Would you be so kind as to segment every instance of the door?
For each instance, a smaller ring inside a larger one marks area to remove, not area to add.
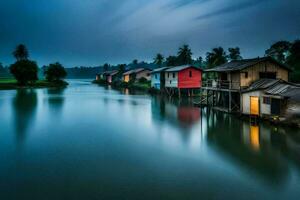
[[[280,115],[280,99],[278,99],[272,98],[271,101],[271,114],[274,115]]]
[[[250,115],[254,115],[258,116],[259,114],[259,97],[250,97]]]

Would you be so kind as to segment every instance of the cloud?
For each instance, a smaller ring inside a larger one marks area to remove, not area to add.
[[[248,8],[252,7],[257,6],[262,3],[263,3],[268,0],[245,0],[241,2],[240,1],[232,4],[233,5],[228,4],[226,4],[230,6],[227,6],[220,9],[210,12],[206,14],[201,15],[196,17],[197,20],[202,20],[207,19],[213,17],[215,17],[226,14],[229,14],[233,12],[241,11]]]
[[[128,62],[135,58],[140,59],[151,60],[157,52],[162,52],[165,56],[176,53],[178,46],[187,43],[191,45],[195,56],[203,55],[214,46],[221,45],[225,48],[229,46],[242,46],[242,52],[246,52],[245,57],[258,56],[269,44],[277,39],[293,39],[296,35],[300,35],[299,25],[300,17],[298,10],[300,2],[296,0],[283,1],[279,0],[193,0],[72,0],[1,0],[0,6],[0,61],[8,64],[14,62],[11,52],[18,43],[26,43],[31,53],[31,57],[41,64],[47,64],[54,61],[64,62],[67,66],[82,65],[98,65],[105,62],[113,63]]]

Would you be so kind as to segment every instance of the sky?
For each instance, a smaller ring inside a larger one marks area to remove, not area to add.
[[[7,66],[15,61],[11,53],[17,45],[21,43],[25,44],[29,50],[31,59],[36,60],[40,66],[58,61],[68,67],[81,66],[96,66],[107,62],[112,64],[129,63],[134,59],[152,61],[157,53],[162,53],[165,57],[177,53],[178,47],[184,44],[189,44],[193,52],[193,57],[203,56],[214,47],[222,46],[226,49],[230,47],[240,47],[243,58],[263,56],[266,49],[273,43],[279,40],[292,40],[300,39],[300,0],[294,0],[0,0],[0,61]]]

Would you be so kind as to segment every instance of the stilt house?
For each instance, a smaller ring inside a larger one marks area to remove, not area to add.
[[[193,93],[193,89],[200,89],[200,88],[202,84],[202,70],[199,68],[190,65],[186,65],[184,66],[170,67],[169,69],[165,70],[165,86],[167,90],[173,90],[175,89],[179,90],[179,94],[180,94],[180,90],[185,89],[189,91],[191,90]]]
[[[240,101],[241,91],[249,87],[252,83],[261,79],[280,79],[284,81],[288,81],[290,69],[286,66],[280,63],[269,57],[262,57],[264,58],[246,59],[237,61],[233,61],[211,69],[205,70],[206,79],[203,83],[202,89],[206,95],[206,103],[224,108],[228,110],[228,112],[236,111],[240,111],[240,107],[241,103]],[[215,77],[211,79],[206,77]]]
[[[165,86],[165,70],[169,69],[169,67],[163,67],[155,69],[151,72],[151,87],[159,90],[164,88]]]

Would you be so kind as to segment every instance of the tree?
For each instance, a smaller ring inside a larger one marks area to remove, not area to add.
[[[175,56],[171,56],[167,57],[166,61],[166,65],[169,66],[177,66],[177,57]]]
[[[289,56],[287,58],[287,62],[286,62],[289,66],[293,68],[294,72],[292,73],[291,74],[291,81],[298,82],[300,82],[300,40],[296,40],[296,41],[292,43],[289,52]]]
[[[108,63],[105,63],[103,66],[103,70],[106,71],[108,71],[110,66]]]
[[[135,58],[132,62],[133,65],[138,65],[138,60],[136,59]]]
[[[122,75],[125,71],[126,65],[126,64],[120,64],[118,65],[119,71]]]
[[[10,71],[13,75],[20,85],[25,85],[31,82],[31,83],[39,79],[38,78],[37,72],[38,74],[38,67],[36,63],[37,62],[32,61],[25,59],[27,60],[20,60],[10,66]]]
[[[274,43],[270,48],[265,51],[266,56],[269,56],[282,63],[285,63],[288,56],[289,52],[290,49],[292,44],[290,42],[286,41],[281,41]]]
[[[226,53],[222,47],[220,47],[212,49],[212,52],[207,52],[206,57],[207,68],[208,67],[210,68],[215,67],[221,65],[227,62],[227,58]]]
[[[228,49],[229,53],[229,56],[228,57],[230,61],[232,61],[241,60],[242,58],[242,56],[240,54],[240,48],[238,47],[234,47],[236,48],[230,48]]]
[[[194,62],[194,66],[195,65],[199,67],[203,67],[203,59],[200,55]]]
[[[178,65],[181,65],[192,64],[193,60],[192,59],[192,52],[188,45],[183,45],[183,46],[179,48],[177,59],[178,61]]]
[[[164,62],[164,58],[162,54],[158,53],[154,59],[154,64],[158,65],[159,67],[162,66],[163,62]]]
[[[26,60],[29,58],[29,53],[25,45],[23,44],[19,44],[16,48],[14,52],[13,51],[13,56],[15,57],[17,61]]]
[[[56,62],[56,63],[51,64],[48,66],[46,66],[46,69],[44,74],[45,74],[47,80],[51,82],[55,81],[59,81],[67,76],[67,73],[65,69],[60,63]]]

